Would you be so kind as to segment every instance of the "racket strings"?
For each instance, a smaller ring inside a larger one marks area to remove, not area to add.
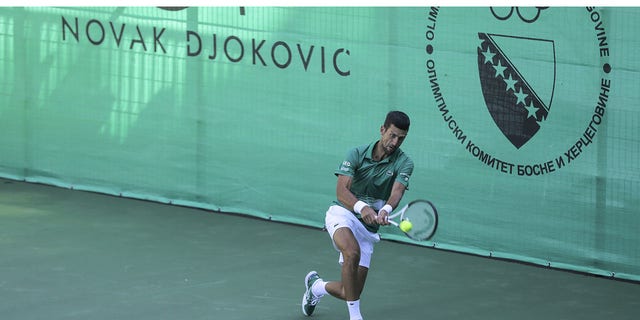
[[[437,217],[431,206],[427,203],[416,203],[405,211],[402,219],[410,221],[412,225],[412,229],[405,233],[410,237],[417,240],[422,240],[430,238],[434,232],[437,224]]]

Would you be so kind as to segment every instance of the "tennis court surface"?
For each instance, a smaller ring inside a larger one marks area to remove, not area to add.
[[[313,268],[327,279],[336,279],[339,275],[337,256],[326,233],[321,230],[193,209],[21,182],[0,179],[0,318],[5,319],[282,319],[309,319],[301,314],[300,305],[304,275]],[[640,284],[610,279],[384,241],[377,246],[361,306],[365,319],[617,319],[637,319],[640,308]],[[345,303],[325,296],[310,319],[348,319]],[[318,219],[323,219],[324,212],[318,212]]]

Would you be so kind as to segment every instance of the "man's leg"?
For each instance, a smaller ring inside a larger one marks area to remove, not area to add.
[[[360,296],[363,290],[369,268],[360,265],[361,250],[359,245],[350,228],[340,228],[334,232],[333,240],[336,246],[341,253],[343,258],[341,270],[342,281],[327,282],[324,289],[333,296],[346,301],[351,319],[362,319],[360,311]]]
[[[328,282],[325,288],[329,294],[337,298],[347,301],[354,301],[358,300],[363,290],[369,268],[359,266],[360,258],[360,247],[350,228],[341,228],[335,231],[333,239],[338,249],[342,254],[344,260],[342,266],[341,271],[342,281]]]
[[[315,271],[310,272],[305,279],[305,283],[307,288],[303,297],[302,308],[305,315],[309,316],[313,313],[315,306],[323,295],[328,294],[340,299],[347,301],[350,315],[356,314],[355,320],[360,316],[359,303],[359,298],[363,290],[368,271],[368,268],[359,265],[361,253],[360,246],[353,233],[348,227],[343,227],[335,230],[333,234],[333,239],[335,246],[340,252],[342,256],[341,277],[341,281],[332,281],[326,282],[321,279]],[[355,306],[352,302],[356,302]]]
[[[360,313],[359,298],[363,291],[368,272],[371,255],[373,251],[373,244],[378,241],[373,235],[369,236],[357,219],[348,210],[336,205],[329,208],[325,220],[325,225],[335,247],[341,254],[341,281],[331,281],[327,282],[321,279],[315,271],[309,272],[305,278],[306,291],[303,297],[303,313],[308,316],[312,313],[320,298],[327,294],[346,301],[351,319],[363,319]],[[363,237],[363,242],[359,242],[351,228],[355,228],[359,235]]]

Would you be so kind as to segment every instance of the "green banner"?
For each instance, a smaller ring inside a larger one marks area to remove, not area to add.
[[[544,7],[181,7],[2,7],[0,17],[0,175],[9,178],[248,215],[321,228],[325,211],[335,197],[335,171],[349,148],[375,141],[387,110],[400,109],[410,115],[413,124],[403,147],[416,164],[410,187],[402,203],[425,197],[435,203],[441,213],[438,233],[426,246],[515,260],[625,279],[640,280],[639,218],[640,170],[640,112],[636,105],[640,97],[640,60],[635,58],[639,42],[640,8]],[[396,231],[386,227],[382,235],[388,239],[410,241]]]

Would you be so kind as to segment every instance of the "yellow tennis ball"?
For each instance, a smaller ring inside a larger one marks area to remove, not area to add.
[[[412,228],[412,224],[411,222],[407,220],[403,220],[399,225],[399,228],[404,232],[409,232]]]

